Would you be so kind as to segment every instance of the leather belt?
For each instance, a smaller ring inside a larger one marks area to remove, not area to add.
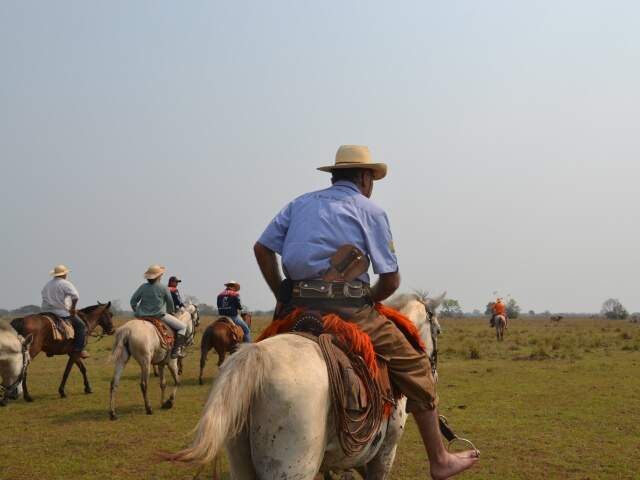
[[[292,298],[322,299],[335,300],[360,299],[366,299],[370,297],[370,286],[366,283],[359,281],[344,282],[340,281],[306,280],[302,281],[293,281]]]

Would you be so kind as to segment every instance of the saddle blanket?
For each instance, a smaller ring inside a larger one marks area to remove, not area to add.
[[[220,317],[215,323],[221,323],[231,331],[232,338],[235,342],[239,343],[244,340],[244,333],[241,327],[235,324],[230,318],[226,317]]]
[[[43,315],[46,317],[50,325],[52,333],[52,337],[54,341],[62,341],[74,339],[75,333],[70,321],[57,316],[57,315],[50,313],[44,313]]]
[[[159,318],[153,317],[142,317],[141,320],[147,321],[151,323],[155,328],[160,340],[162,347],[168,349],[172,349],[174,344],[175,339],[173,333]]]

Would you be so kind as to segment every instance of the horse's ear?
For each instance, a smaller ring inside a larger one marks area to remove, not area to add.
[[[103,305],[98,299],[97,302],[98,305]]]
[[[430,305],[433,310],[435,311],[442,303],[446,297],[447,292],[445,290],[440,296],[433,299],[431,299]]]
[[[111,307],[111,301],[110,301],[106,304],[108,309],[109,308]]]

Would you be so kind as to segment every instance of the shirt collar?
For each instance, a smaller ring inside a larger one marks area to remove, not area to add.
[[[339,180],[333,184],[334,187],[337,186],[345,187],[358,193],[362,193],[360,191],[354,183],[350,181],[346,180]]]

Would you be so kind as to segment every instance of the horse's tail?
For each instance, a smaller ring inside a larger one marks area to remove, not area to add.
[[[130,328],[121,328],[117,329],[115,336],[115,341],[114,346],[110,355],[107,362],[115,362],[122,358],[126,351],[125,364],[126,360],[130,354],[128,347],[128,343],[130,334]]]
[[[179,452],[160,454],[165,460],[204,464],[213,461],[225,442],[241,432],[248,418],[251,402],[255,395],[261,390],[264,380],[270,369],[269,359],[260,344],[248,344],[240,347],[221,368],[219,375],[215,381],[197,428],[195,438],[191,446]]]

